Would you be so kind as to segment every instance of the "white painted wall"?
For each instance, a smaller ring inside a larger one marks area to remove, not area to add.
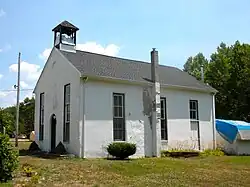
[[[71,98],[70,96],[71,104],[70,108],[71,112],[70,137],[70,142],[64,144],[68,151],[74,154],[79,155],[79,122],[80,110],[79,112],[80,104],[80,75],[78,71],[66,60],[58,50],[54,48],[46,64],[42,74],[35,90],[36,97],[35,110],[35,124],[36,140],[42,149],[48,151],[51,149],[51,129],[50,118],[53,113],[55,114],[57,119],[56,130],[56,146],[61,140],[63,143],[63,119],[64,89],[64,85],[70,83],[71,85]],[[45,113],[44,140],[39,142],[39,115],[40,93],[45,92],[45,101],[44,105],[45,109]]]
[[[85,86],[85,112],[84,145],[84,157],[106,157],[107,155],[105,148],[109,143],[113,142],[113,92],[125,94],[125,107],[126,129],[126,139],[128,142],[137,143],[137,151],[135,157],[144,156],[144,125],[147,126],[148,125],[147,118],[143,114],[142,87],[137,86],[116,84],[88,81]]]
[[[198,100],[198,104],[200,131],[201,145],[201,149],[209,148],[213,148],[213,134],[212,111],[212,95],[205,93],[198,92],[192,91],[181,90],[165,89],[161,89],[161,97],[166,97],[167,107],[168,129],[168,141],[162,141],[162,149],[180,148],[191,149],[198,149],[197,128],[192,127],[190,123],[189,115],[189,100]]]
[[[113,125],[112,96],[113,92],[121,93],[125,93],[125,102],[126,132],[126,139],[130,142],[136,143],[138,149],[136,155],[133,157],[148,156],[152,156],[152,151],[151,147],[152,143],[152,134],[148,118],[143,113],[143,96],[142,98],[143,87],[139,86],[124,84],[119,84],[89,81],[85,86],[85,111],[84,144],[84,157],[106,157],[107,153],[104,147],[113,141]],[[192,137],[197,134],[197,131],[192,129],[190,125],[189,112],[189,100],[192,99],[198,100],[199,106],[200,131],[201,143],[201,148],[212,148],[213,142],[212,106],[212,94],[191,91],[167,89],[161,89],[161,96],[166,97],[167,106],[168,128],[168,141],[162,141],[162,149],[175,148],[197,148],[197,139],[192,141]]]

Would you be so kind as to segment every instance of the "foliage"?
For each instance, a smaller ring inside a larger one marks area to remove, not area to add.
[[[32,96],[31,100],[29,97],[25,98],[23,102],[20,102],[19,113],[19,134],[25,134],[29,139],[30,132],[34,130],[34,116],[35,104],[35,100]],[[16,110],[16,108],[15,106],[11,106],[4,109],[4,111],[10,115],[11,116],[12,116],[13,121],[11,130],[12,130],[10,134],[12,134],[15,129]]]
[[[31,177],[32,176],[33,170],[31,166],[32,165],[26,164],[23,165],[23,170],[25,173],[27,177]]]
[[[213,149],[215,150],[211,149],[207,149],[200,153],[201,156],[224,156],[225,155],[223,151],[220,149]]]
[[[34,116],[35,104],[35,100],[33,96],[31,99],[27,97],[28,98],[25,98],[23,102],[20,103],[20,118],[22,121],[24,126],[24,130],[23,133],[29,138],[31,131],[35,130],[34,129]]]
[[[119,159],[123,159],[127,158],[132,155],[136,153],[136,144],[125,142],[116,142],[109,144],[107,148],[108,153],[113,156]]]
[[[205,72],[205,68],[206,69],[208,64],[208,60],[206,59],[202,53],[198,53],[197,55],[193,57],[189,57],[184,65],[184,71],[188,72],[191,75],[195,77],[199,80],[201,80],[201,69],[202,65]]]
[[[17,168],[18,164],[18,155],[16,150],[14,149],[9,141],[9,140],[8,136],[1,133],[0,134],[0,172],[0,182],[5,182],[8,180],[12,179],[12,175],[13,171]]]
[[[14,130],[15,123],[13,115],[11,115],[11,114],[7,112],[3,109],[0,108],[0,132],[3,132],[3,127],[5,127],[6,133],[6,134],[11,135]]]
[[[218,91],[215,98],[216,105],[216,118],[228,119],[250,121],[250,44],[242,44],[237,40],[232,46],[228,46],[224,43],[220,44],[215,52],[211,54],[209,62],[204,68],[204,74],[205,82],[207,83]],[[184,66],[184,70],[197,77],[197,72],[199,69],[198,63],[194,60],[198,55],[201,56],[200,53],[194,57],[190,57],[187,62]],[[200,58],[203,63],[206,64],[203,58]]]

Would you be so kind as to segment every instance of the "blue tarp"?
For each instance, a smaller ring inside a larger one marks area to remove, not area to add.
[[[248,139],[250,135],[250,123],[244,122],[245,121],[240,121],[226,120],[216,119],[216,129],[220,135],[222,135],[228,142],[233,143],[236,138],[238,134],[240,135],[242,139]]]

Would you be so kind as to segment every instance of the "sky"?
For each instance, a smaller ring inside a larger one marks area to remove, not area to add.
[[[193,56],[201,52],[208,58],[216,49],[221,42],[231,45],[237,40],[246,43],[250,43],[250,0],[244,0],[237,1],[233,0],[158,0],[154,1],[144,0],[128,0],[124,1],[104,0],[87,0],[46,0],[40,1],[26,0],[19,3],[13,0],[0,0],[0,107],[4,107],[16,104],[16,92],[13,86],[17,83],[17,65],[18,53],[21,52],[21,93],[20,98],[21,102],[25,97],[31,97],[33,89],[53,46],[53,36],[52,29],[62,21],[67,20],[72,23],[80,29],[77,34],[77,49],[83,50],[115,56],[145,61],[150,61],[150,52],[152,48],[156,48],[159,52],[159,60],[160,64],[178,67],[182,69],[185,62],[189,56]]]

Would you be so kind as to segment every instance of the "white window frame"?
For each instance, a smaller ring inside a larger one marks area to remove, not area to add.
[[[125,94],[121,93],[113,93],[113,107],[112,105],[113,111],[113,137],[114,141],[126,141],[126,136],[125,113]],[[117,99],[121,101],[121,103],[117,105],[115,103],[115,97],[117,97]],[[119,121],[116,125],[116,120]],[[119,125],[122,125],[118,128],[119,127],[115,127]],[[117,132],[118,134],[116,134]],[[120,109],[122,110],[119,110]],[[116,115],[117,114],[119,115]],[[120,123],[122,124],[119,124]],[[119,133],[118,132],[119,130]],[[118,137],[119,136],[121,137]]]

